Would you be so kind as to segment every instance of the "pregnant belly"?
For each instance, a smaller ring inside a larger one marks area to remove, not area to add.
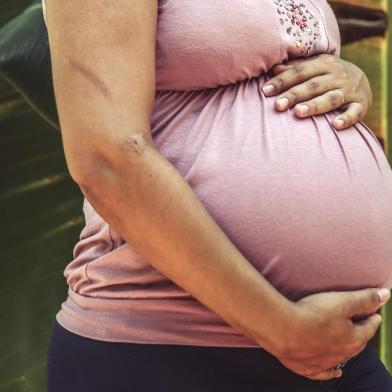
[[[335,131],[330,124],[334,114],[320,115],[298,120],[292,110],[282,113],[276,112],[273,106],[274,98],[266,98],[260,91],[261,82],[257,78],[218,91],[205,102],[193,121],[186,115],[178,119],[171,133],[166,130],[155,139],[158,147],[179,169],[215,220],[241,252],[258,271],[285,296],[294,300],[315,292],[334,290],[347,290],[382,286],[392,288],[392,171],[381,147],[372,132],[361,122],[343,131]],[[174,129],[186,129],[187,138],[182,138],[181,148],[172,148],[179,136]],[[195,150],[199,150],[190,164],[187,160]]]

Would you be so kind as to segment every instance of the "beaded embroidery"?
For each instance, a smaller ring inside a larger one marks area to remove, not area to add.
[[[276,10],[279,15],[279,20],[282,26],[285,26],[287,34],[293,37],[296,47],[300,49],[301,55],[305,55],[309,53],[311,49],[315,49],[318,45],[318,41],[321,39],[320,30],[320,24],[313,13],[307,8],[303,2],[299,2],[295,0],[274,0],[274,2],[277,6]]]

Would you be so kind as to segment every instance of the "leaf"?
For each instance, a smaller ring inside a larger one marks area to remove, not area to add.
[[[2,27],[0,31],[0,75],[6,80],[19,92],[38,114],[42,116],[51,126],[59,131],[59,123],[54,94],[51,69],[50,53],[48,41],[48,36],[43,16],[41,3],[35,3],[29,7]]]
[[[0,14],[1,24],[6,23],[0,30],[0,213],[1,220],[0,231],[1,244],[0,253],[0,274],[1,278],[0,293],[0,392],[36,392],[45,390],[46,374],[46,355],[55,316],[66,296],[67,287],[63,272],[66,265],[72,258],[72,250],[78,238],[84,222],[82,210],[83,197],[78,187],[69,176],[62,147],[60,132],[53,132],[53,126],[42,120],[23,99],[31,93],[31,100],[44,114],[46,105],[53,105],[53,98],[41,91],[49,91],[48,81],[51,75],[42,73],[35,65],[34,61],[45,53],[38,44],[46,37],[33,23],[41,23],[39,7],[35,6],[13,19],[30,2],[15,0],[3,0],[0,4]],[[19,87],[16,79],[20,76],[30,89],[23,90],[23,98],[15,89]],[[30,62],[25,59],[25,48],[30,57]],[[29,30],[23,25],[24,21],[30,25]],[[35,35],[37,31],[41,34],[39,40]],[[7,82],[2,78],[7,72]],[[23,68],[19,61],[24,61]],[[15,41],[10,40],[11,34]]]

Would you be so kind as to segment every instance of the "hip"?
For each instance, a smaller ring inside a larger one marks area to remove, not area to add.
[[[47,370],[48,392],[79,391],[92,390],[96,392],[114,390],[118,392],[143,391],[167,391],[214,392],[223,391],[228,392],[241,391],[290,392],[298,390],[302,392],[331,391],[345,391],[360,390],[366,392],[386,392],[391,390],[392,377],[373,350],[369,345],[359,354],[347,362],[341,378],[324,381],[311,380],[296,374],[283,366],[273,355],[261,348],[225,347],[208,347],[185,345],[106,342],[82,337],[67,330],[55,321],[52,332],[47,358]]]

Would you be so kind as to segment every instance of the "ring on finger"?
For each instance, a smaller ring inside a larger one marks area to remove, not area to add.
[[[342,369],[345,365],[347,363],[348,359],[347,359],[343,361],[336,366],[330,369],[331,370],[335,370]]]
[[[341,95],[343,100],[343,104],[345,101],[345,97],[342,91],[338,89],[334,90],[336,91],[336,93]]]

